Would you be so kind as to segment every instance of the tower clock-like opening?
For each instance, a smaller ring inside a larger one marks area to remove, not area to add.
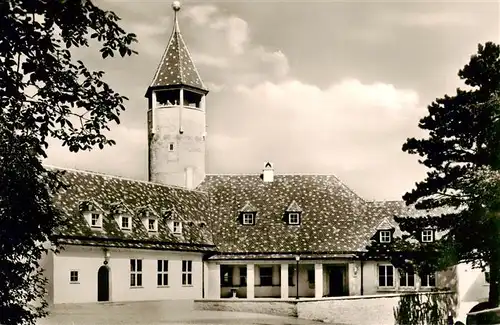
[[[201,107],[201,105],[202,95],[185,89],[183,92],[184,94],[184,106],[199,108]]]
[[[156,91],[156,106],[166,106],[179,105],[180,101],[180,89],[173,89],[169,90],[164,90]]]

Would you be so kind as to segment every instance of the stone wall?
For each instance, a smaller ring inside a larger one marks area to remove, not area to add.
[[[238,312],[245,312],[266,314],[284,316],[297,317],[296,301],[292,300],[270,299],[218,299],[212,300],[204,299],[202,300],[195,300],[195,309],[198,310],[233,311]]]
[[[357,296],[336,297],[319,299],[309,298],[302,298],[299,300],[289,299],[285,300],[277,299],[227,299],[205,300],[195,300],[195,308],[203,310],[237,311],[261,313],[283,316],[294,316],[303,319],[318,321],[340,325],[394,325],[394,309],[398,304],[401,294],[385,294],[383,295]],[[450,295],[453,293],[444,293]]]

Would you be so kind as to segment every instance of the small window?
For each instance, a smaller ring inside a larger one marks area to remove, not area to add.
[[[394,268],[393,266],[388,264],[389,265],[379,265],[378,269],[379,283],[379,287],[394,287]]]
[[[404,270],[400,270],[400,287],[414,287],[415,285],[415,280],[414,273],[413,271],[409,272],[405,272]]]
[[[260,270],[260,285],[263,286],[272,286],[272,267],[261,267]]]
[[[429,229],[424,229],[421,234],[421,238],[422,242],[429,243],[429,242],[433,242],[434,238],[434,234],[433,230]]]
[[[435,273],[430,274],[426,275],[425,275],[421,277],[421,287],[435,287],[436,285],[436,277]]]
[[[192,261],[183,260],[182,263],[182,285],[188,286],[192,285]]]
[[[221,265],[221,285],[227,287],[233,286],[233,267],[228,265]]]
[[[243,213],[243,225],[253,225],[254,223],[254,214],[252,213]]]
[[[242,286],[246,286],[247,284],[246,277],[247,279],[247,270],[246,266],[242,266],[241,268],[240,266],[240,285]]]
[[[182,226],[181,222],[175,221],[173,223],[173,233],[176,234],[181,234],[182,232]]]
[[[158,260],[157,263],[157,285],[160,286],[168,286],[168,260]]]
[[[131,259],[130,262],[130,286],[133,287],[142,287],[142,260],[138,259]]]
[[[71,271],[70,272],[70,283],[79,283],[79,275],[78,271],[73,270]]]
[[[101,228],[102,226],[102,222],[101,215],[99,214],[93,213],[91,216],[91,227],[96,228]]]
[[[382,230],[384,231],[380,231],[379,240],[380,238],[380,243],[389,243],[391,242],[391,238],[392,236],[391,231],[387,230]]]
[[[484,274],[484,279],[486,284],[489,284],[490,282],[490,273],[489,271],[485,271]]]
[[[157,229],[157,220],[155,219],[148,219],[148,231],[156,231]]]
[[[169,143],[169,151],[174,151],[174,143]]]
[[[124,229],[131,229],[130,217],[124,216],[122,216],[121,219],[121,228]]]
[[[295,212],[293,213],[289,213],[288,216],[288,220],[290,225],[296,225],[300,224],[300,214]]]

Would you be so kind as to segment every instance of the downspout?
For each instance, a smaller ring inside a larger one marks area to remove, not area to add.
[[[203,256],[202,259],[202,299],[205,298],[205,283],[204,272],[206,260],[205,262],[205,256]]]

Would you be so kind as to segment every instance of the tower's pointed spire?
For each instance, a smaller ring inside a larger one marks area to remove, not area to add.
[[[172,86],[178,86],[182,85],[195,88],[206,92],[206,88],[194,64],[188,49],[180,32],[178,20],[178,13],[181,7],[179,1],[174,1],[172,5],[174,12],[174,24],[172,33],[169,42],[161,60],[151,84],[149,88],[158,88]]]

